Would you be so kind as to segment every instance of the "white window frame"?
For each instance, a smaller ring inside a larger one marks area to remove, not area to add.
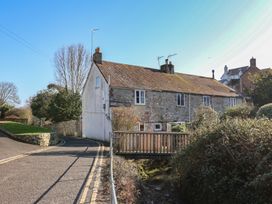
[[[96,76],[95,81],[95,88],[100,88],[101,86],[101,80],[100,76]]]
[[[145,131],[145,123],[140,123],[139,122],[138,127],[139,132],[143,132]],[[142,131],[141,130],[140,126],[143,125],[144,126],[144,130]]]
[[[160,123],[155,123],[154,126],[154,131],[162,131],[162,124]],[[159,125],[161,127],[157,129],[156,126]]]
[[[146,100],[145,94],[145,90],[135,90],[134,95],[135,101],[135,105],[145,105],[145,98]],[[139,102],[137,102],[137,91],[139,94]],[[142,92],[143,94],[143,103],[142,100]]]
[[[183,93],[177,93],[176,96],[177,106],[182,107],[186,106],[185,105],[185,94]],[[182,104],[178,104],[178,100],[179,102],[178,98],[179,99],[180,96],[180,102],[182,102],[182,97],[183,99],[183,104],[181,103]]]
[[[203,96],[203,105],[206,106],[211,106],[211,102],[212,104],[211,100],[211,96]],[[206,99],[206,100],[205,101],[205,99]],[[208,103],[207,104],[207,102],[208,102]]]
[[[237,98],[232,97],[234,98],[229,98],[229,107],[233,107],[237,105]]]

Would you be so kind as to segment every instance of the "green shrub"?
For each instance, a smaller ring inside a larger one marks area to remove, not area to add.
[[[219,203],[228,204],[258,204],[271,203],[272,197],[272,170],[271,166],[272,160],[272,121],[265,119],[235,119],[229,120],[227,119],[209,129],[206,128],[202,131],[197,131],[202,135],[198,135],[198,139],[196,140],[184,150],[183,150],[174,158],[172,162],[174,173],[178,180],[180,185],[179,191],[188,204],[215,204]]]
[[[272,118],[272,103],[268,103],[270,104],[266,104],[260,107],[257,113],[257,117],[266,117],[270,119]]]
[[[182,124],[176,124],[172,125],[171,130],[173,132],[186,132],[186,124],[184,123],[180,123]]]
[[[223,114],[221,118],[223,119],[230,118],[244,118],[244,119],[253,117],[255,116],[254,111],[255,110],[253,106],[245,105],[247,104],[243,104],[241,105],[235,106],[227,109]]]

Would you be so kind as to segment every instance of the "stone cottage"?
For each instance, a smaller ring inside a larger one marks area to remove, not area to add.
[[[226,108],[242,102],[242,98],[232,89],[224,85],[213,78],[185,74],[175,72],[174,65],[166,60],[164,65],[157,69],[119,63],[111,62],[102,60],[102,54],[97,48],[92,58],[94,62],[92,65],[83,92],[82,99],[83,103],[82,126],[83,136],[101,140],[108,141],[111,130],[111,111],[112,107],[117,107],[124,106],[133,108],[140,119],[140,121],[136,129],[139,131],[167,131],[170,123],[191,121],[194,116],[194,112],[200,105],[209,106],[219,112],[223,112]]]

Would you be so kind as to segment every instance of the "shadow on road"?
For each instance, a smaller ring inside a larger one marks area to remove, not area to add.
[[[75,164],[80,158],[85,157],[90,157],[88,158],[95,157],[96,155],[96,151],[88,151],[89,147],[86,147],[86,143],[85,145],[86,149],[82,152],[83,151],[65,151],[47,152],[47,153],[45,152],[33,154],[35,156],[41,155],[50,156],[54,155],[55,156],[71,155],[77,158],[68,166],[68,167],[58,179],[34,202],[36,204],[40,202],[48,193],[49,192],[56,186],[67,173]],[[82,191],[84,187],[88,177],[90,173],[94,163],[94,159],[93,159],[88,172],[87,173],[83,183],[82,184],[78,193],[74,201],[74,203],[77,203],[80,197]]]
[[[97,151],[89,151],[85,152],[79,151],[70,151],[64,150],[66,151],[57,151],[43,152],[35,153],[30,156],[69,156],[74,157],[91,158],[96,157]]]

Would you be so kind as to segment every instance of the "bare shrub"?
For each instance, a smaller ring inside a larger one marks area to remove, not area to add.
[[[214,110],[210,107],[204,106],[199,106],[195,111],[195,115],[194,119],[190,125],[189,124],[191,131],[198,130],[208,129],[215,125],[219,122],[219,114]],[[202,127],[201,129],[198,127]]]
[[[116,107],[112,109],[112,126],[114,131],[131,131],[137,124],[137,123],[139,120],[135,113],[135,112],[132,108],[126,107]]]
[[[135,163],[131,162],[120,157],[114,157],[113,163],[114,175],[116,187],[117,194],[117,198],[120,203],[132,203],[130,204],[136,203],[138,197],[140,193],[139,188],[139,179],[138,175],[137,166]]]
[[[27,120],[27,123],[30,124],[32,123],[32,112],[30,107],[26,106],[27,107],[18,108],[14,108],[10,110],[6,113],[6,117],[11,116],[17,116],[18,118]]]

